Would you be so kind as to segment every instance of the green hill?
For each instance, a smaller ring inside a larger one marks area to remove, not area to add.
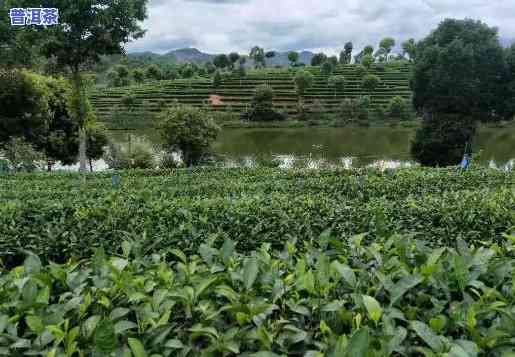
[[[285,69],[269,68],[269,69],[249,71],[244,78],[239,78],[234,75],[226,77],[218,88],[213,88],[211,79],[205,78],[186,80],[160,81],[140,85],[100,90],[92,94],[91,99],[98,116],[113,127],[117,126],[114,122],[117,114],[124,110],[120,106],[121,97],[132,92],[136,97],[135,110],[129,115],[125,112],[123,116],[133,116],[137,126],[149,126],[153,113],[159,112],[161,106],[176,101],[198,107],[204,106],[207,110],[220,111],[229,111],[235,113],[243,113],[250,104],[256,86],[265,83],[271,86],[275,90],[274,105],[275,109],[282,110],[291,115],[296,115],[298,99],[293,80],[296,71]],[[334,113],[345,98],[354,98],[365,95],[370,95],[373,109],[385,105],[395,96],[401,96],[407,100],[412,96],[409,86],[410,66],[407,62],[395,65],[375,66],[371,69],[371,73],[378,75],[381,79],[381,84],[372,92],[361,89],[361,80],[354,65],[338,66],[332,75],[343,75],[346,79],[346,86],[343,92],[335,93],[334,89],[328,85],[328,76],[320,74],[320,67],[305,67],[315,75],[314,85],[306,92],[303,98],[305,103],[309,105],[318,100],[328,113]],[[219,96],[213,99],[213,95]]]

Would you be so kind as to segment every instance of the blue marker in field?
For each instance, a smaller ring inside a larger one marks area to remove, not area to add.
[[[119,188],[121,181],[121,177],[118,175],[113,175],[112,178],[112,184],[113,188]]]
[[[465,153],[460,165],[461,169],[467,169],[470,165],[471,159],[469,154]]]

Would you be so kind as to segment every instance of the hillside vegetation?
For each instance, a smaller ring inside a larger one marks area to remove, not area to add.
[[[267,84],[273,88],[275,93],[273,103],[275,109],[291,115],[297,114],[299,98],[296,91],[294,82],[295,70],[273,69],[250,71],[244,78],[239,78],[235,75],[225,77],[216,89],[209,78],[187,80],[157,81],[149,84],[101,90],[92,94],[91,101],[99,117],[113,127],[119,126],[113,120],[117,113],[123,112],[124,117],[132,117],[131,126],[150,126],[152,114],[159,112],[162,107],[175,101],[219,112],[244,113],[250,105],[255,88],[261,84]],[[373,91],[368,91],[362,88],[362,78],[355,65],[339,65],[331,75],[343,75],[345,79],[345,90],[338,92],[328,84],[329,75],[320,74],[320,67],[305,67],[315,76],[313,86],[306,91],[302,98],[305,105],[312,105],[318,100],[325,112],[336,113],[344,98],[357,98],[370,95],[372,111],[380,106],[385,107],[395,96],[400,96],[407,100],[412,96],[409,87],[410,67],[409,63],[400,63],[395,65],[373,65],[370,71],[381,79],[379,86]],[[131,112],[127,114],[120,100],[128,94],[135,94],[135,104]]]

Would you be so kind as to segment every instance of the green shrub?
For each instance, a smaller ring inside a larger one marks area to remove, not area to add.
[[[178,105],[169,107],[158,115],[157,124],[158,130],[163,140],[166,151],[181,151],[182,159],[186,166],[198,165],[200,160],[210,150],[210,146],[216,139],[220,130],[210,113],[194,107],[186,105]]]
[[[409,120],[411,117],[411,113],[408,102],[403,98],[399,96],[394,96],[388,104],[386,111],[387,114],[390,119],[405,120]]]
[[[368,74],[363,77],[362,83],[361,85],[363,89],[368,91],[371,92],[375,90],[381,83],[381,78],[376,75],[372,74]]]
[[[260,85],[255,89],[252,101],[249,111],[243,114],[242,118],[252,121],[269,121],[284,120],[285,118],[282,114],[274,110],[273,101],[274,96],[274,92],[273,88],[265,84]]]
[[[386,173],[375,171],[296,171],[298,170],[244,169],[201,169],[166,171],[129,171],[117,173],[121,178],[120,187],[113,191],[110,172],[89,175],[86,182],[76,173],[50,174],[43,173],[0,176],[0,256],[16,258],[22,249],[30,248],[44,259],[62,262],[71,257],[88,257],[96,246],[115,254],[122,240],[129,236],[139,237],[145,234],[156,239],[153,250],[173,246],[190,252],[211,237],[230,237],[236,241],[241,250],[253,250],[265,242],[280,247],[287,236],[296,237],[299,242],[316,238],[325,228],[331,228],[336,236],[346,239],[353,233],[369,232],[369,239],[373,241],[379,229],[374,217],[379,209],[384,215],[383,230],[414,234],[437,245],[453,245],[457,236],[473,244],[495,242],[514,225],[515,194],[511,187],[515,173],[475,169],[470,171],[409,169]]]
[[[119,255],[109,256],[99,249],[91,260],[44,265],[36,255],[28,255],[22,265],[0,275],[0,312],[2,353],[13,356],[31,354],[47,355],[220,356],[388,356],[402,355],[507,356],[511,354],[515,329],[515,301],[513,273],[515,245],[507,239],[500,245],[495,244],[484,247],[468,245],[458,237],[447,237],[456,241],[456,247],[431,248],[431,243],[408,236],[379,237],[373,244],[366,244],[366,236],[358,235],[345,241],[327,230],[315,238],[299,243],[293,237],[276,250],[265,244],[249,254],[242,254],[237,241],[226,239],[218,244],[208,241],[192,254],[170,247],[151,255],[149,249],[160,237],[138,237],[137,241],[125,240],[119,247]]]

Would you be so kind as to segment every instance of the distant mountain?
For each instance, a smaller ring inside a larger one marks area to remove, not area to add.
[[[212,61],[216,55],[202,52],[195,48],[183,48],[170,51],[162,55],[156,54],[152,52],[141,52],[129,53],[128,56],[129,60],[134,62],[149,63],[158,63],[162,64],[167,63],[203,63]],[[288,52],[276,52],[276,56],[272,58],[267,58],[267,65],[271,67],[276,66],[287,66],[290,62],[288,59]],[[314,53],[307,51],[299,52],[299,62],[309,65],[314,54]],[[246,65],[250,67],[254,65],[252,60],[248,60]]]
[[[204,53],[195,48],[182,48],[184,49],[179,49],[168,52],[165,56],[171,56],[175,57],[178,63],[192,63],[190,62],[200,63],[212,61],[215,55]]]

